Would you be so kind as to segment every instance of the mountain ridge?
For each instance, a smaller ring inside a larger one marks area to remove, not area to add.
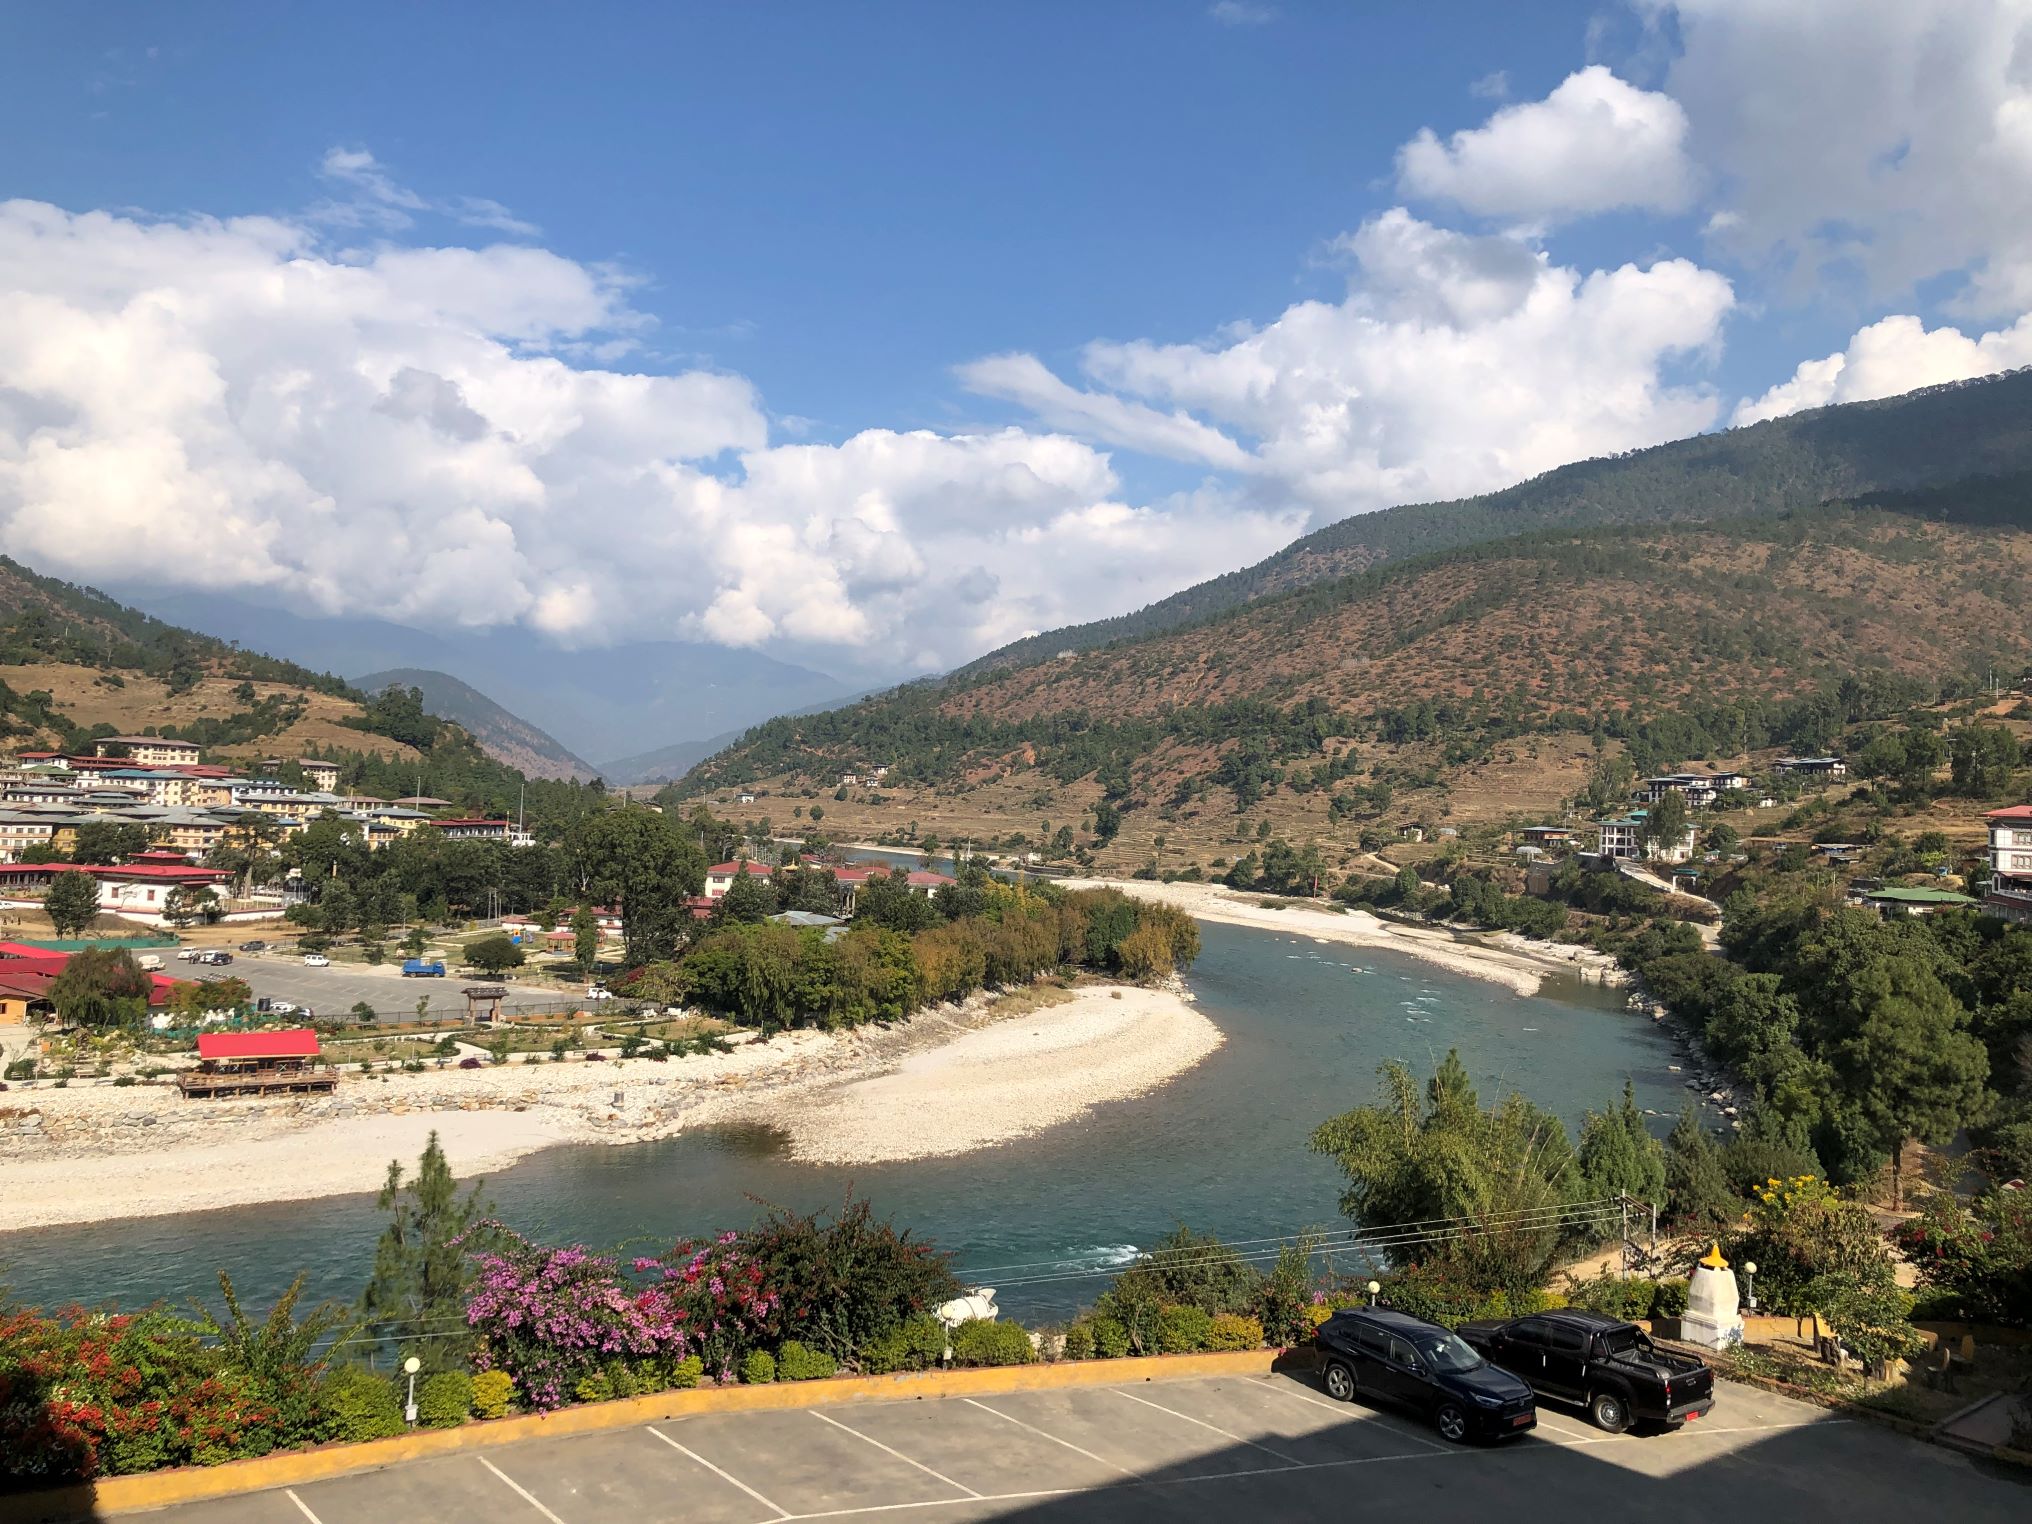
[[[1778,513],[1826,502],[2032,469],[2032,367],[1868,401],[1831,405],[1745,426],[1565,465],[1497,491],[1451,501],[1409,504],[1335,520],[1256,563],[1191,586],[1132,613],[1055,629],[1018,640],[954,669],[955,678],[1053,659],[1060,654],[1171,629],[1265,594],[1327,580],[1379,563],[1579,522],[1664,522],[1734,517],[1746,511]],[[1634,494],[1658,493],[1661,487],[1677,488],[1678,497],[1663,506],[1629,502]]]
[[[470,685],[449,674],[423,668],[394,668],[357,677],[353,685],[372,695],[393,686],[420,690],[426,710],[463,727],[490,755],[527,776],[567,781],[593,779],[600,771],[571,752],[557,740]]]

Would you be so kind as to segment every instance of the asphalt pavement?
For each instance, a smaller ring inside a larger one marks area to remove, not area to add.
[[[1494,1446],[1449,1446],[1407,1413],[1329,1401],[1308,1376],[1278,1374],[693,1416],[604,1432],[474,1450],[273,1491],[171,1508],[148,1516],[173,1524],[369,1524],[406,1519],[487,1519],[499,1524],[589,1524],[609,1520],[744,1524],[854,1516],[874,1520],[1195,1521],[1341,1519],[1463,1521],[1556,1519],[1747,1524],[1839,1518],[1845,1524],[1909,1524],[1920,1519],[1972,1524],[2022,1524],[2032,1513],[2027,1477],[1756,1389],[1721,1383],[1715,1412],[1674,1434],[1606,1436],[1573,1412],[1543,1405],[1535,1432]]]
[[[461,1017],[466,1006],[460,990],[474,983],[500,984],[510,991],[503,1008],[513,1011],[552,1010],[585,1005],[582,986],[541,985],[491,980],[448,964],[445,978],[402,977],[399,958],[381,966],[337,962],[325,967],[304,966],[300,954],[234,952],[235,961],[224,969],[166,958],[164,972],[187,978],[236,976],[246,981],[257,997],[285,1000],[327,1016],[346,1012],[363,1000],[383,1019],[414,1020],[418,999],[428,996],[433,1017]]]

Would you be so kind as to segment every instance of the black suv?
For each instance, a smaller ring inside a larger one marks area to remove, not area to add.
[[[1336,1312],[1319,1328],[1315,1342],[1319,1369],[1329,1396],[1344,1402],[1359,1396],[1387,1400],[1412,1408],[1434,1424],[1441,1436],[1453,1442],[1521,1434],[1536,1426],[1535,1396],[1528,1382],[1490,1363],[1447,1329],[1387,1308],[1371,1307]]]

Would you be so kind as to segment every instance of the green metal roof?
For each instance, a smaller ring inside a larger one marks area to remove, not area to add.
[[[1952,891],[1926,888],[1896,886],[1867,892],[1862,896],[1867,900],[1884,900],[1902,903],[1929,904],[1953,904],[1972,905],[1978,902],[1968,895]]]

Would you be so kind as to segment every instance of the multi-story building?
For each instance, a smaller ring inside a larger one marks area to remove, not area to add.
[[[1702,808],[1712,804],[1715,797],[1715,788],[1706,774],[1677,773],[1646,778],[1635,795],[1646,804],[1654,806],[1663,802],[1667,792],[1680,792],[1689,808]]]
[[[476,840],[509,842],[514,833],[513,823],[504,819],[470,817],[440,819],[434,822],[438,829],[450,840]]]
[[[1692,826],[1687,826],[1678,841],[1671,843],[1646,842],[1647,811],[1638,809],[1624,816],[1593,822],[1597,835],[1597,856],[1636,860],[1656,860],[1671,863],[1685,862],[1692,856],[1696,832]]]
[[[198,763],[202,749],[197,743],[151,736],[116,736],[102,739],[95,743],[95,755],[101,758],[122,758],[144,765]]]
[[[1990,880],[1983,907],[1992,913],[2018,922],[2032,921],[2032,805],[2019,804],[1985,814],[1989,834]]]

